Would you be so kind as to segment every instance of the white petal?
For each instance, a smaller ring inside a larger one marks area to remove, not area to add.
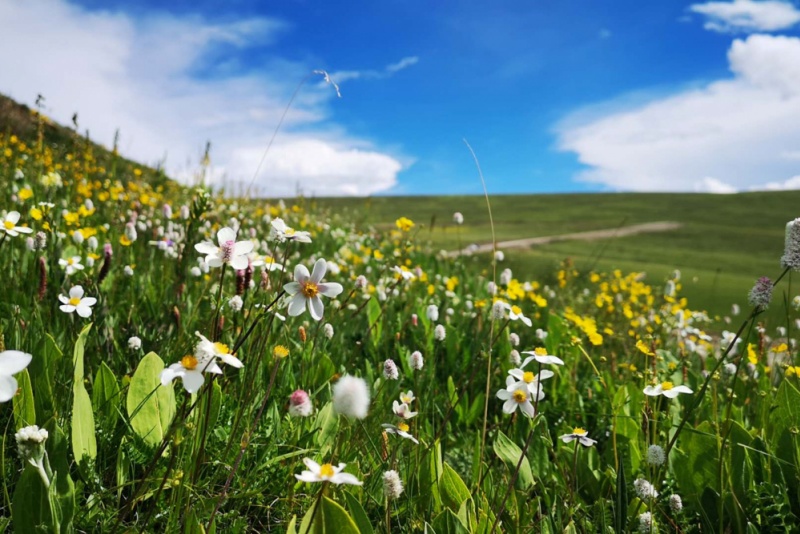
[[[60,310],[66,313],[72,313],[74,312],[76,308],[74,306],[67,304],[64,305],[60,306],[59,307]]]
[[[539,375],[537,379],[542,380],[550,378],[554,376],[554,372],[553,372],[549,370],[542,370]]]
[[[558,439],[561,439],[564,443],[568,443],[578,438],[573,434],[566,434],[568,435],[563,435]]]
[[[219,252],[219,248],[212,243],[207,241],[199,243],[194,246],[195,250],[200,253],[206,255],[215,255]]]
[[[512,369],[507,373],[511,376],[518,380],[522,380],[524,375],[524,371],[523,370],[514,368],[516,369]]]
[[[320,297],[316,296],[307,300],[308,304],[309,311],[312,318],[318,321],[322,319],[322,317],[324,310],[324,306]]]
[[[315,284],[319,284],[323,278],[327,270],[327,261],[321,258],[315,262],[311,276],[311,281],[315,283]]]
[[[232,355],[228,354],[219,355],[220,360],[229,365],[236,368],[242,368],[244,365],[239,359]]]
[[[511,398],[505,402],[503,406],[503,411],[508,414],[513,414],[516,409],[518,403],[512,398]]]
[[[534,356],[527,356],[523,361],[520,366],[521,369],[525,368],[528,363],[535,360]],[[525,354],[533,354],[533,352],[531,351],[526,351],[522,353]]]
[[[661,385],[656,385],[658,386],[646,386],[643,391],[644,394],[650,396],[657,396],[661,394],[662,390]]]
[[[81,299],[81,303],[82,305],[91,306],[95,305],[97,301],[97,299],[92,297],[85,297]]]
[[[172,383],[172,382],[177,376],[174,370],[170,368],[166,368],[161,372],[160,377],[161,383],[163,386],[167,386]]]
[[[596,442],[596,440],[583,436],[582,435],[579,439],[580,443],[584,446],[588,447],[594,445]]]
[[[236,232],[232,229],[228,227],[222,227],[217,233],[217,239],[220,246],[224,244],[229,241],[235,241],[236,237]]]
[[[0,375],[0,402],[6,402],[12,399],[16,392],[18,387],[16,379],[12,376],[6,376]]]
[[[5,220],[11,222],[15,224],[19,221],[20,217],[20,213],[16,211],[12,211],[7,214]]]
[[[690,394],[694,392],[691,389],[686,386],[682,385],[678,386],[674,386],[672,390],[681,393],[685,393]]]
[[[318,284],[319,293],[328,297],[332,298],[337,296],[343,292],[343,288],[341,284],[337,283],[327,283],[323,284]]]
[[[526,401],[526,402],[520,404],[520,410],[528,417],[532,418],[535,414],[534,408],[532,404],[531,403]]]
[[[80,299],[83,297],[84,293],[82,286],[78,285],[73,287],[69,290],[69,294],[70,298],[76,298]]]
[[[77,313],[80,317],[85,318],[90,317],[92,313],[92,311],[90,307],[85,305],[81,303],[75,308]]]
[[[319,473],[321,465],[309,458],[305,458],[304,457],[303,462],[308,468],[311,472],[315,473]]]
[[[496,396],[502,400],[507,400],[511,398],[511,393],[509,390],[505,389],[500,389],[502,390],[497,391]]]
[[[230,260],[230,264],[233,269],[238,270],[245,270],[248,266],[248,261],[246,256],[241,255],[235,256]]]
[[[211,361],[203,368],[205,369],[201,369],[202,372],[216,374],[223,374],[223,371],[215,361]]]
[[[204,382],[204,378],[202,373],[196,370],[187,370],[183,378],[183,385],[185,390],[190,393],[194,393],[198,391]]]
[[[559,358],[551,355],[546,355],[544,356],[536,356],[535,358],[538,362],[548,364],[564,365],[564,361]]]
[[[530,327],[532,326],[532,322],[530,318],[523,316],[519,316],[520,320],[527,326]]]
[[[59,301],[65,304],[68,304],[69,302],[69,298],[63,295],[59,295],[58,298]]]
[[[305,304],[306,300],[305,296],[301,293],[296,293],[292,298],[288,306],[288,314],[291,316],[297,316],[303,313],[305,309]]]
[[[294,273],[294,280],[297,282],[303,283],[309,279],[310,275],[308,270],[303,264],[299,264],[295,266]]]
[[[296,294],[300,291],[301,287],[301,285],[297,282],[290,282],[286,284],[283,287],[287,294],[291,295],[295,295]]]
[[[217,268],[222,266],[223,262],[221,258],[217,256],[214,256],[210,255],[206,257],[206,264],[211,268]]]
[[[295,474],[295,477],[300,481],[309,483],[320,482],[321,480],[318,475],[309,471],[304,471],[300,474]]]
[[[10,376],[22,371],[28,366],[32,359],[32,355],[18,350],[7,350],[0,353],[0,375]]]
[[[251,241],[240,241],[235,243],[233,254],[237,256],[249,254],[254,248],[254,243]]]

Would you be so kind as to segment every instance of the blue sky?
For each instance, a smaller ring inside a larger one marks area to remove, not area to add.
[[[173,176],[191,183],[206,138],[214,144],[212,182],[240,189],[250,184],[261,194],[288,195],[298,190],[315,195],[428,194],[478,193],[482,189],[464,139],[476,150],[491,193],[598,191],[732,191],[800,188],[800,9],[790,2],[741,0],[710,2],[575,1],[437,2],[403,1],[357,2],[280,1],[276,2],[12,0],[0,6],[0,46],[18,52],[0,60],[0,91],[30,104],[38,92],[46,95],[49,114],[66,123],[74,111],[95,139],[108,145],[116,128],[121,129],[123,152],[149,163],[164,159]],[[258,161],[296,85],[315,69],[325,69],[340,86],[341,98],[316,75],[303,86],[262,166]]]

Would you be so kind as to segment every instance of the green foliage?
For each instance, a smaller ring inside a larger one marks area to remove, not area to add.
[[[164,364],[157,354],[150,352],[139,363],[134,374],[131,379],[126,400],[127,411],[132,429],[143,442],[152,447],[158,446],[163,440],[176,413],[176,405],[174,392],[171,387],[165,387],[161,385],[160,374],[164,368]]]

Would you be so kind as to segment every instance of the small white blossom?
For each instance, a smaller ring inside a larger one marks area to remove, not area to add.
[[[308,470],[304,470],[301,474],[294,476],[299,480],[303,482],[330,482],[336,484],[343,484],[362,485],[363,483],[357,479],[354,475],[342,472],[346,464],[342,463],[335,467],[330,464],[319,464],[308,458],[304,458],[303,461]]]
[[[389,359],[384,361],[383,370],[383,375],[386,379],[391,380],[398,380],[399,376],[399,372],[397,366],[393,360]]]
[[[647,463],[654,466],[661,466],[665,461],[666,457],[664,449],[660,446],[656,444],[648,446],[647,453]]]
[[[387,499],[398,499],[402,493],[404,489],[398,473],[394,470],[384,472],[383,477],[384,493]]]
[[[443,341],[445,339],[446,335],[446,331],[444,326],[440,324],[438,324],[434,329],[434,336],[435,340],[439,341]]]
[[[141,349],[142,345],[142,341],[139,337],[135,336],[133,336],[128,339],[128,345],[129,349],[133,350],[137,350]]]
[[[413,351],[409,356],[408,362],[410,367],[414,370],[422,370],[424,362],[423,361],[423,357],[420,351]]]
[[[633,483],[635,491],[638,497],[642,500],[647,500],[653,498],[657,498],[659,494],[652,484],[646,480],[641,478],[637,478]]]

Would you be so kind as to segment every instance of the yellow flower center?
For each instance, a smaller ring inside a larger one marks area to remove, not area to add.
[[[273,356],[277,358],[284,358],[288,356],[289,354],[289,349],[286,347],[282,345],[278,345],[273,348]]]
[[[523,403],[527,401],[527,396],[525,392],[521,390],[515,390],[512,397],[517,403]]]
[[[402,394],[400,398],[402,402],[406,404],[410,404],[411,403],[413,399],[411,397],[403,395]]]
[[[332,465],[328,463],[321,465],[319,475],[322,478],[330,478],[336,474]]]
[[[284,231],[284,234],[288,236],[292,236],[295,235],[296,231],[294,229],[290,228],[287,227]],[[330,464],[325,464],[328,465]]]
[[[521,308],[515,305],[511,307],[511,311],[516,315],[521,315],[522,313],[522,312]]]
[[[532,372],[524,372],[523,377],[523,381],[527,383],[531,383],[536,379],[536,375]]]
[[[187,355],[182,358],[180,362],[182,367],[188,370],[195,370],[199,362],[193,355]]]
[[[81,299],[77,297],[73,297],[69,299],[69,305],[76,306],[79,304]]]
[[[310,299],[315,297],[319,294],[319,289],[316,283],[309,281],[302,285],[302,292],[305,297]]]
[[[666,381],[661,384],[661,386],[663,391],[667,391],[673,389],[674,386],[672,382]]]
[[[402,422],[397,423],[397,427],[400,431],[404,432],[408,432],[409,428],[409,427],[406,423]]]
[[[545,348],[539,347],[534,350],[535,355],[540,356],[545,356],[547,355],[547,351]]]
[[[228,346],[224,344],[219,342],[215,342],[214,345],[216,351],[220,354],[229,354],[230,350]]]
[[[68,266],[69,265],[73,265],[74,264],[74,260],[71,258],[70,257],[67,261]]]
[[[5,229],[10,230],[14,228],[15,226],[15,224],[13,222],[9,221],[4,221],[4,225]]]
[[[580,427],[574,427],[572,433],[575,435],[583,436],[587,434],[587,431],[584,429]]]

